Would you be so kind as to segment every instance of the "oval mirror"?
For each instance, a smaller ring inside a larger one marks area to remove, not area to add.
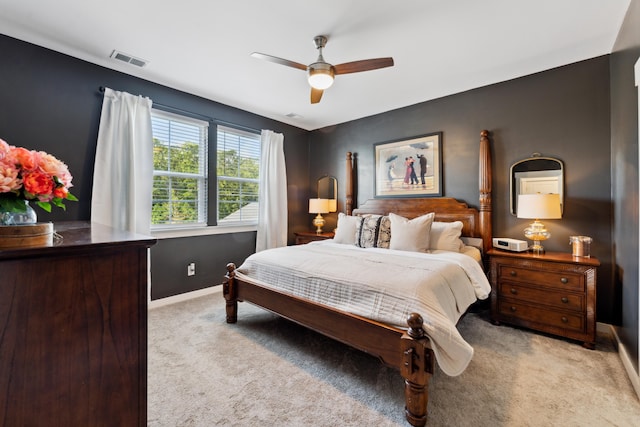
[[[321,199],[329,199],[329,212],[337,212],[337,179],[334,177],[326,175],[318,179],[317,184],[317,197]]]
[[[538,193],[547,194],[560,194],[561,212],[564,206],[563,191],[563,164],[561,160],[549,157],[543,157],[538,153],[534,153],[531,157],[517,162],[512,165],[510,171],[510,207],[512,215],[517,215],[517,202],[519,194],[534,194]]]

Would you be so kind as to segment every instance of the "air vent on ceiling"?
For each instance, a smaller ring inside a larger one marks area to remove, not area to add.
[[[287,114],[284,116],[291,118],[301,119],[304,117],[300,115],[292,112]]]
[[[143,67],[147,65],[148,61],[138,58],[132,56],[128,54],[114,50],[110,56],[110,57],[139,67]]]

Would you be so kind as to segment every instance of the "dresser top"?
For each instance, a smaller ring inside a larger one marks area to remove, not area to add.
[[[70,251],[83,251],[88,249],[92,250],[117,246],[143,246],[150,247],[156,243],[156,239],[153,237],[115,229],[101,224],[92,223],[88,221],[64,221],[54,223],[54,236],[52,245],[17,248],[0,249],[0,259],[21,258],[33,256],[39,256]]]
[[[486,253],[490,256],[500,256],[514,258],[518,259],[537,260],[550,262],[567,263],[571,263],[596,267],[600,265],[599,259],[592,257],[578,257],[574,256],[570,253],[560,252],[549,252],[539,255],[533,254],[529,252],[514,252],[492,248]]]

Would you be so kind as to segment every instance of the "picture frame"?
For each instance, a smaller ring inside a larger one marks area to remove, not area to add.
[[[442,131],[404,139],[389,141],[374,144],[374,197],[379,198],[408,197],[441,197],[443,193],[442,176]]]

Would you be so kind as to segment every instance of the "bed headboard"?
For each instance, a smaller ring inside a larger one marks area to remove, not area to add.
[[[483,242],[483,253],[492,247],[491,210],[492,173],[488,131],[484,130],[481,132],[479,156],[479,209],[470,207],[465,203],[452,198],[445,197],[433,198],[388,198],[370,199],[361,204],[356,210],[352,209],[353,197],[353,165],[351,152],[347,153],[346,211],[348,215],[377,214],[387,214],[392,212],[407,218],[413,218],[431,212],[435,212],[435,220],[444,222],[461,221],[463,225],[462,236],[481,238]]]
[[[379,214],[387,215],[391,212],[410,219],[431,212],[435,213],[434,221],[442,221],[446,222],[461,221],[463,225],[462,235],[470,237],[482,237],[478,232],[478,210],[473,208],[469,208],[467,204],[458,201],[452,198],[402,198],[400,199],[370,199],[366,201],[358,208],[352,211],[352,215]]]

